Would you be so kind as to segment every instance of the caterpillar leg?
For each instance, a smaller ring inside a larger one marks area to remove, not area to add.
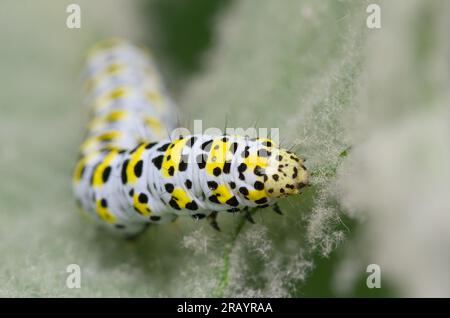
[[[126,234],[125,239],[130,242],[135,242],[147,229],[150,225],[150,223],[146,223],[139,232],[131,234]]]
[[[218,212],[217,211],[213,211],[207,218],[208,220],[210,225],[216,230],[220,232],[221,230],[217,222],[217,216]]]
[[[196,213],[198,214],[193,214],[192,217],[193,219],[199,221],[197,220],[201,220],[205,218],[206,216],[205,214],[201,213]]]
[[[272,207],[273,211],[278,214],[280,215],[284,215],[283,214],[279,206],[277,205],[279,204],[274,204]]]
[[[243,210],[244,216],[246,219],[248,221],[253,224],[255,224],[255,222],[252,216],[250,211],[247,209],[245,209]]]

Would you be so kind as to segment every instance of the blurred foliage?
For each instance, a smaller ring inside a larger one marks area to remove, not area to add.
[[[154,52],[160,62],[163,63],[166,76],[172,89],[177,91],[181,89],[185,86],[188,77],[201,70],[202,66],[202,59],[206,50],[214,43],[214,23],[218,14],[227,7],[231,0],[194,0],[183,1],[173,0],[144,0],[141,5],[145,23],[147,24],[146,30],[148,31],[147,43]]]

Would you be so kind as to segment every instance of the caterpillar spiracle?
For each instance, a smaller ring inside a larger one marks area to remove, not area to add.
[[[308,174],[302,159],[293,153],[280,148],[271,140],[263,138],[251,138],[234,135],[187,135],[171,139],[168,133],[176,127],[175,118],[178,111],[166,92],[156,67],[147,52],[122,40],[113,39],[99,43],[89,53],[84,74],[86,78],[86,101],[94,117],[88,125],[87,137],[80,147],[80,157],[73,172],[73,187],[78,206],[100,223],[128,236],[133,236],[143,231],[149,224],[170,222],[182,215],[200,219],[206,218],[218,230],[216,219],[218,211],[239,212],[251,218],[247,211],[252,208],[272,206],[276,212],[280,212],[276,203],[280,197],[297,194],[301,188],[307,184]]]

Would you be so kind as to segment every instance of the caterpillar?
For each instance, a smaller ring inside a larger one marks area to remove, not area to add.
[[[150,224],[166,223],[174,220],[179,216],[189,216],[195,219],[207,219],[214,228],[219,229],[216,219],[218,212],[242,213],[251,221],[250,209],[272,206],[276,212],[281,213],[276,203],[281,197],[298,194],[300,189],[308,183],[308,173],[303,160],[295,154],[279,147],[270,139],[225,134],[217,136],[199,134],[171,137],[169,133],[176,127],[177,108],[168,95],[158,71],[149,54],[143,49],[119,39],[111,39],[98,44],[90,50],[83,75],[86,79],[86,103],[93,114],[87,128],[87,136],[80,148],[80,156],[73,173],[73,187],[76,201],[81,210],[101,224],[129,237],[139,234]]]

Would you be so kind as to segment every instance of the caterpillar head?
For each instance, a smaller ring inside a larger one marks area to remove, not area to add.
[[[272,152],[272,156],[268,161],[268,165],[265,170],[267,177],[265,179],[264,186],[269,197],[273,198],[277,198],[289,195],[298,194],[301,188],[308,184],[308,172],[303,164],[303,160],[293,153],[283,149],[278,149]]]

